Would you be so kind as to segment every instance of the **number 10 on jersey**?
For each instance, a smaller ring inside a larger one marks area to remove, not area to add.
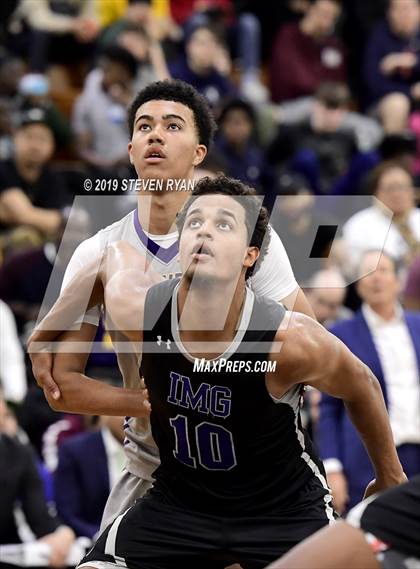
[[[174,430],[175,438],[175,448],[173,451],[175,458],[185,465],[193,468],[197,468],[197,461],[204,468],[208,470],[229,471],[236,465],[236,459],[232,433],[220,425],[214,424],[207,422],[203,422],[195,427],[195,438],[197,453],[197,457],[192,456],[188,427],[188,418],[179,414],[174,418],[170,418],[170,424]]]

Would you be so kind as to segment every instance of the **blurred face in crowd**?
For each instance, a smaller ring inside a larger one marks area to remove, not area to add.
[[[418,0],[391,0],[388,12],[388,17],[391,29],[399,36],[408,38],[416,34],[419,29],[420,23],[420,6]]]
[[[16,435],[18,430],[18,425],[15,417],[12,411],[8,407],[4,399],[2,392],[0,390],[0,434],[3,433],[12,437]]]
[[[191,34],[186,46],[187,59],[194,70],[202,70],[204,71],[212,68],[216,51],[219,49],[220,45],[216,37],[211,30],[204,28],[199,28]]]
[[[14,137],[15,154],[17,161],[27,164],[42,166],[48,162],[52,156],[55,148],[54,139],[53,135],[49,127],[40,123],[35,123],[20,128],[15,132]]]
[[[102,84],[105,90],[109,90],[113,85],[119,85],[125,88],[133,81],[133,77],[129,69],[124,65],[116,61],[112,61],[106,58],[102,58],[100,62],[100,68],[103,74]]]
[[[201,163],[206,154],[206,147],[199,143],[193,111],[185,105],[176,101],[154,100],[145,103],[138,108],[135,117],[132,139],[128,147],[130,161],[135,168],[138,176],[165,180],[170,179],[187,179],[192,178],[194,167]]]
[[[338,311],[344,300],[345,292],[345,288],[328,288],[325,287],[321,288],[317,288],[309,289],[306,293],[317,320],[322,324],[328,321],[332,321],[336,320]]]
[[[121,33],[118,37],[118,45],[119,45],[134,55],[137,61],[146,61],[149,53],[150,43],[148,39],[145,34],[137,31],[132,30],[128,30]]]
[[[222,133],[227,141],[234,146],[241,146],[247,143],[252,133],[253,125],[247,113],[241,109],[231,109],[225,116],[221,128]]]
[[[128,4],[126,11],[125,18],[130,21],[135,23],[142,24],[147,24],[150,17],[151,9],[150,3],[137,1]]]
[[[375,197],[381,201],[386,206],[396,215],[403,215],[409,212],[415,205],[415,191],[412,178],[404,169],[396,167],[391,167],[383,173],[378,182],[375,192]]]
[[[331,133],[336,132],[341,126],[344,116],[345,111],[342,107],[333,108],[328,107],[320,101],[315,100],[313,105],[312,124],[313,128],[317,131]]]
[[[339,4],[331,0],[318,0],[313,4],[311,5],[304,19],[306,19],[310,24],[311,35],[315,37],[324,37],[330,35],[333,31],[341,12]]]
[[[358,281],[357,286],[357,291],[362,300],[374,309],[375,307],[391,305],[395,304],[399,295],[401,286],[395,268],[393,261],[385,254],[381,254],[378,263],[378,251],[367,252],[362,258],[359,273],[368,275]]]
[[[281,214],[285,216],[292,221],[298,220],[299,218],[312,210],[314,203],[314,195],[308,190],[302,188],[297,195],[285,196],[280,197],[277,203]]]
[[[0,93],[1,93],[7,96],[14,96],[17,92],[19,82],[25,73],[25,65],[22,59],[16,58],[7,58],[0,68]]]

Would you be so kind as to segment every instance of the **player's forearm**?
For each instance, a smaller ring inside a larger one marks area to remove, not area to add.
[[[403,471],[394,444],[389,418],[379,382],[367,366],[363,365],[360,368],[358,383],[360,387],[354,391],[351,399],[344,400],[347,411],[354,425],[358,431],[372,462],[377,478],[383,480],[400,482]]]
[[[52,400],[46,392],[47,399],[51,407],[57,411],[84,414],[119,416],[146,416],[150,413],[148,406],[144,403],[146,399],[146,391],[139,389],[128,389],[111,386],[102,381],[92,379],[81,373],[60,371],[52,374],[59,387],[62,395],[59,400]]]

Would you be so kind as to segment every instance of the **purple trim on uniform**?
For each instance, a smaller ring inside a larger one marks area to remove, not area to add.
[[[166,264],[168,264],[178,255],[179,251],[178,241],[177,241],[167,248],[160,247],[156,242],[146,235],[140,224],[137,213],[137,210],[134,210],[133,214],[134,218],[134,226],[137,234],[140,240],[149,252],[158,259]]]

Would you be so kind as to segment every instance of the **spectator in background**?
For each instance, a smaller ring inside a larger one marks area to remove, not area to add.
[[[46,121],[51,127],[57,147],[62,148],[68,147],[72,141],[70,124],[68,120],[59,109],[51,98],[49,91],[49,83],[48,79],[45,75],[33,73],[23,75],[18,86],[18,95],[16,102],[19,111],[28,110],[32,108],[41,108],[44,112],[46,117]]]
[[[7,409],[2,394],[0,390],[0,463],[8,466],[1,469],[0,500],[0,544],[16,544],[21,542],[14,516],[14,509],[17,502],[19,500],[30,528],[38,540],[49,545],[51,549],[49,567],[61,567],[66,565],[65,560],[75,537],[73,532],[69,527],[61,525],[59,521],[49,513],[44,497],[41,480],[37,468],[36,461],[30,447],[19,442],[17,438],[10,437],[7,433]]]
[[[18,93],[18,88],[21,78],[25,75],[26,69],[25,62],[20,58],[5,51],[0,53],[0,96],[11,101],[15,98]]]
[[[405,288],[404,293],[404,305],[407,310],[415,310],[420,311],[420,254],[414,260],[409,269]]]
[[[79,209],[73,208],[71,217],[68,224],[62,227],[55,239],[49,240],[41,246],[10,254],[0,267],[0,298],[7,302],[13,312],[16,319],[19,335],[25,337],[29,335],[38,319],[42,303],[44,302],[43,310],[45,314],[58,297],[64,273],[74,251],[81,240],[89,237],[89,221],[86,213]],[[46,297],[47,287],[49,292]],[[31,278],[27,279],[30,273]]]
[[[233,95],[236,90],[227,75],[230,69],[230,60],[222,41],[214,29],[206,25],[200,25],[193,29],[185,41],[185,47],[186,57],[170,65],[171,76],[175,79],[180,79],[194,86],[208,101],[213,106],[218,105],[223,98]]]
[[[325,81],[339,81],[346,82],[346,71],[344,46],[335,33],[335,27],[341,12],[341,2],[337,0],[315,0],[308,9],[305,15],[299,23],[292,23],[281,26],[275,38],[270,65],[270,80],[272,100],[279,102],[313,94],[321,83]]]
[[[420,31],[420,5],[418,0],[390,0],[386,19],[378,23],[371,35],[367,46],[364,69],[364,78],[367,89],[368,103],[375,105],[386,133],[400,132],[406,129],[412,102],[420,100],[420,64],[419,53]]]
[[[347,111],[350,97],[349,89],[343,84],[331,83],[324,83],[317,90],[309,115],[303,120],[295,124],[280,124],[278,133],[268,149],[268,158],[272,164],[287,163],[289,169],[298,173],[306,178],[313,192],[319,195],[335,193],[335,189],[350,170],[354,168],[353,164],[357,162],[357,170],[364,172],[371,167],[372,161],[368,153],[359,152],[357,145],[356,130],[344,129],[343,125]]]
[[[369,152],[377,149],[383,138],[383,130],[378,121],[363,114],[349,110],[349,95],[346,87],[347,94],[345,97],[342,84],[333,82],[323,82],[317,90],[318,95],[303,97],[296,100],[286,102],[279,105],[273,106],[273,114],[276,122],[280,125],[297,125],[309,121],[313,115],[320,93],[324,92],[328,89],[332,93],[343,93],[343,102],[341,118],[338,122],[338,132],[350,133],[355,139],[357,148],[359,152]],[[337,96],[334,105],[333,100],[329,97],[329,106],[335,107],[338,103]],[[343,103],[347,99],[347,104]]]
[[[20,0],[18,6],[11,19],[10,26],[15,29],[24,23],[32,30],[31,39],[28,45],[31,71],[44,72],[51,62],[65,64],[78,62],[89,57],[92,52],[93,43],[99,31],[99,25],[97,20],[95,0],[61,0],[57,3],[53,0]]]
[[[394,259],[378,250],[364,253],[360,262],[360,273],[366,275],[357,283],[357,291],[363,301],[362,307],[352,319],[337,323],[330,331],[343,341],[353,353],[369,366],[380,382],[389,413],[396,447],[405,472],[409,478],[420,472],[420,314],[403,311],[398,301],[401,290]],[[322,395],[319,429],[319,449],[327,472],[329,485],[332,490],[336,510],[341,513],[362,499],[365,486],[374,476],[365,448],[347,416],[340,400]]]
[[[167,67],[164,53],[159,42],[148,34],[148,32],[141,26],[131,23],[127,23],[118,33],[114,43],[125,49],[133,55],[138,63],[138,67],[136,79],[136,90],[139,90],[152,82],[170,78],[169,72]],[[107,45],[105,38],[103,44]],[[109,42],[108,45],[113,45]]]
[[[77,536],[86,536],[93,539],[99,529],[104,508],[111,488],[119,478],[125,462],[123,447],[124,434],[122,417],[101,417],[100,421],[101,429],[93,432],[81,434],[66,440],[59,446],[59,459],[57,468],[54,475],[55,487],[55,500],[58,514],[62,520],[72,528]]]
[[[331,264],[330,253],[337,248],[335,242],[340,235],[337,231],[337,224],[334,219],[316,207],[316,199],[303,178],[298,176],[285,173],[280,177],[279,184],[280,190],[283,195],[278,196],[274,206],[270,222],[281,238],[287,251],[292,264],[297,282],[302,286],[319,270],[327,264]],[[331,248],[334,241],[334,249]],[[323,230],[319,231],[321,225]]]
[[[12,100],[2,97],[0,99],[0,161],[6,160],[12,157],[13,151],[13,144],[12,139],[13,133],[12,116],[14,108]]]
[[[14,157],[0,163],[0,230],[9,227],[23,225],[31,227],[45,235],[55,235],[59,230],[65,218],[62,208],[69,204],[71,198],[67,191],[64,177],[51,169],[50,162],[55,146],[53,134],[42,109],[32,109],[21,113],[13,138],[14,146]]]
[[[230,0],[207,0],[203,3],[199,0],[182,0],[181,2],[177,1],[171,3],[172,12],[177,22],[183,25],[187,35],[196,27],[202,25],[210,25],[220,30],[227,38],[231,57],[237,64],[237,68],[240,73],[240,89],[242,96],[255,104],[260,104],[266,102],[268,98],[268,90],[261,82],[260,76],[261,60],[261,25],[259,19],[245,6],[239,4],[235,14],[235,3]]]
[[[6,401],[17,404],[22,403],[27,390],[26,374],[24,360],[23,350],[20,344],[13,315],[10,309],[4,302],[0,300],[0,321],[1,325],[0,340],[0,389],[2,389]]]
[[[240,99],[232,99],[223,106],[218,122],[219,129],[215,144],[217,149],[227,164],[226,175],[239,179],[255,188],[260,193],[271,190],[274,183],[274,176],[267,163],[263,151],[255,142],[256,117],[253,107],[248,103]]]
[[[120,18],[103,31],[98,40],[98,47],[116,44],[130,52],[136,59],[139,64],[135,89],[139,90],[151,82],[168,78],[169,76],[164,53],[161,47],[159,29],[156,25],[157,20],[153,13],[150,3],[144,0],[130,0],[125,7],[125,11]]]
[[[126,176],[128,164],[127,146],[129,141],[129,133],[127,124],[126,109],[134,94],[137,62],[133,55],[126,50],[118,46],[108,46],[102,50],[97,67],[90,72],[86,79],[83,91],[75,104],[72,123],[79,155],[95,174],[114,177],[118,174]]]
[[[371,207],[354,214],[345,224],[343,228],[343,237],[354,264],[358,264],[362,253],[368,249],[375,248],[382,248],[404,266],[408,267],[415,256],[419,253],[420,241],[420,210],[415,207],[415,190],[411,174],[399,162],[384,162],[375,169],[371,176],[370,189],[376,199]]]
[[[334,268],[317,271],[304,288],[307,296],[315,315],[317,321],[325,327],[329,328],[338,321],[352,316],[352,312],[347,308],[343,304],[346,294],[346,282],[340,272]]]

